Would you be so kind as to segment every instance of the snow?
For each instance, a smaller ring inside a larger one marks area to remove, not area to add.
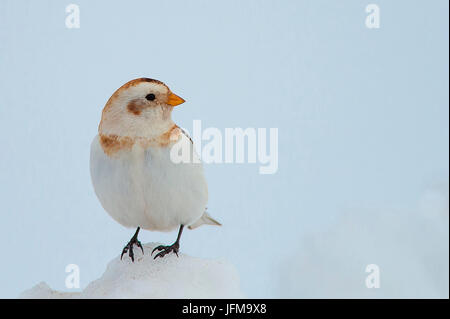
[[[293,246],[291,254],[279,260],[279,284],[278,289],[280,298],[449,298],[449,208],[448,185],[441,185],[427,190],[418,200],[416,204],[405,207],[384,205],[370,209],[349,209],[321,231],[303,235],[297,247]],[[366,267],[371,264],[379,266],[380,289],[368,289],[366,282],[370,272]]]
[[[172,298],[245,298],[240,289],[238,273],[233,265],[223,260],[210,260],[193,257],[179,253],[179,258],[172,253],[162,258],[153,259],[150,253],[159,243],[149,243],[144,245],[144,256],[139,248],[134,248],[135,260],[134,264],[126,254],[121,261],[119,255],[109,263],[105,272],[100,278],[92,282],[82,292],[62,292],[51,289],[46,283],[42,282],[21,294],[18,298],[37,298],[41,299],[48,298]]]

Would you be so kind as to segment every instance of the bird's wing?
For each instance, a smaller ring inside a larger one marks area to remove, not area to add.
[[[193,145],[193,141],[192,139],[187,133],[187,132],[180,127],[178,128],[181,130],[182,134],[186,136],[190,141]]]
[[[202,225],[214,225],[219,226],[223,225],[214,219],[205,211],[203,215],[201,216],[199,220],[188,226],[189,229],[194,229]]]
[[[202,225],[212,225],[221,226],[222,224],[217,221],[210,216],[205,210],[204,214],[195,222],[187,227],[190,229],[194,229]],[[179,127],[183,135],[185,135],[190,141],[193,146],[193,141],[189,134],[180,127]]]

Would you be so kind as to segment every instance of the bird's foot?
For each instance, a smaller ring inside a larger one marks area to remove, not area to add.
[[[121,256],[121,260],[123,256],[123,255],[127,253],[127,251],[130,258],[131,258],[132,262],[134,262],[134,258],[133,245],[135,245],[141,249],[143,254],[144,254],[143,248],[140,241],[133,237],[123,249]]]
[[[153,249],[152,253],[152,256],[155,251],[159,251],[160,252],[156,254],[154,258],[155,259],[158,257],[163,257],[171,252],[174,252],[177,256],[178,258],[179,244],[180,243],[176,242],[175,243],[169,246],[160,245]]]

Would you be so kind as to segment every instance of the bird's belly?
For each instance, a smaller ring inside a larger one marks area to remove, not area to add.
[[[169,231],[181,225],[188,225],[198,220],[203,213],[207,203],[207,187],[201,164],[174,164],[170,159],[170,150],[166,148],[153,148],[143,149],[139,147],[133,147],[133,150],[116,157],[110,157],[105,154],[99,145],[91,147],[91,175],[95,191],[104,209],[119,223],[127,227],[139,227],[150,230]]]

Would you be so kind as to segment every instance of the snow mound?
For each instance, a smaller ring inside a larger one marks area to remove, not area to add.
[[[59,299],[64,298],[189,298],[245,298],[239,286],[239,277],[234,266],[224,260],[208,260],[189,256],[179,253],[179,258],[173,253],[154,260],[150,253],[159,244],[155,243],[144,244],[144,256],[139,248],[134,247],[135,259],[134,264],[126,254],[121,261],[119,255],[109,263],[105,272],[100,278],[92,282],[82,292],[64,292],[53,290],[45,283],[41,282],[32,288],[22,293],[18,298],[36,298],[40,299],[49,298]]]

